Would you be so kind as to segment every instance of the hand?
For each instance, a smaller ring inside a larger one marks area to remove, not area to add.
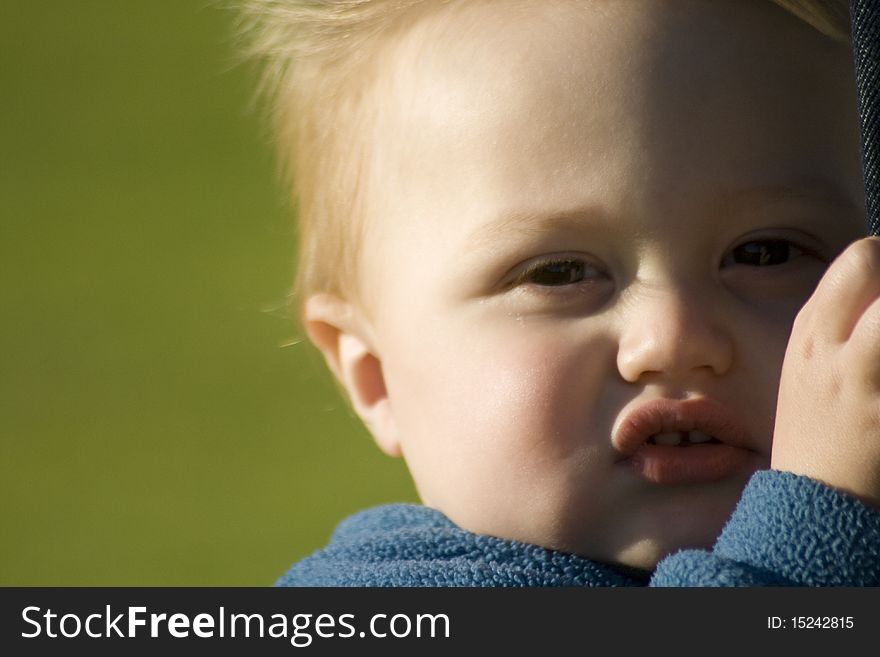
[[[853,243],[834,261],[795,320],[782,367],[771,461],[771,468],[811,477],[880,508],[880,238],[866,238]]]

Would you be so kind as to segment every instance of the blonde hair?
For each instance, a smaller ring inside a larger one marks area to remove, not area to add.
[[[268,99],[280,163],[291,190],[297,217],[298,241],[297,277],[292,297],[303,299],[317,292],[330,292],[352,300],[357,297],[358,249],[363,228],[365,173],[369,158],[369,145],[366,141],[371,115],[371,86],[375,73],[375,61],[410,11],[425,4],[427,0],[245,0],[242,27],[250,37],[245,53],[266,62],[260,92]]]
[[[302,300],[317,292],[329,292],[357,302],[358,249],[364,229],[364,190],[370,150],[367,141],[371,116],[371,84],[376,73],[375,62],[415,10],[436,9],[454,0],[252,0],[243,0],[241,28],[246,39],[245,53],[265,62],[261,92],[269,99],[277,147],[298,216],[298,253],[296,282],[292,297]],[[849,41],[850,21],[847,0],[770,0],[835,40]]]

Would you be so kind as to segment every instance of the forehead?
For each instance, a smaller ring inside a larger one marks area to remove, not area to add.
[[[630,215],[666,199],[827,178],[856,203],[862,198],[850,52],[766,0],[742,0],[737,2],[592,0],[585,2],[459,3],[431,14],[415,24],[397,44],[379,85],[382,102],[373,170],[374,204],[383,216],[434,218],[438,229],[449,229],[450,213],[477,221],[495,213],[540,213],[548,206],[629,205]]]

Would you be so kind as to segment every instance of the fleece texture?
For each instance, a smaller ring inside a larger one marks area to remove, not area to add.
[[[810,479],[785,472],[761,471],[753,476],[740,501],[712,551],[683,551],[669,557],[660,563],[651,581],[653,586],[763,586],[786,585],[813,586],[880,586],[880,510]]]
[[[440,512],[423,506],[397,504],[375,507],[349,517],[337,527],[328,546],[295,565],[277,582],[279,586],[489,587],[606,586],[638,586],[647,582],[648,573],[637,571],[629,573],[590,560],[528,544],[475,534],[460,529]]]
[[[692,550],[675,553],[661,562],[654,573],[621,568],[519,542],[472,534],[459,528],[438,511],[417,505],[386,505],[363,511],[340,523],[328,546],[297,563],[275,583],[279,586],[469,587],[628,586],[880,586],[880,510],[807,478],[775,471],[760,471],[751,478],[736,509],[712,551]]]

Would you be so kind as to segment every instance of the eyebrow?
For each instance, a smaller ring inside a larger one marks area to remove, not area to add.
[[[587,229],[603,231],[607,236],[608,232],[627,229],[625,222],[616,222],[604,211],[595,205],[591,205],[572,209],[540,211],[514,211],[502,214],[496,219],[477,228],[469,236],[467,244],[477,248],[495,244],[499,236],[515,235],[527,238],[537,236],[549,231],[573,233]],[[733,215],[770,203],[789,201],[808,201],[839,209],[856,216],[861,216],[865,213],[845,192],[843,188],[825,178],[805,178],[790,182],[735,188],[724,192],[711,204],[706,204],[706,219],[719,214]]]
[[[840,234],[841,228],[847,234],[846,226],[854,227],[860,223],[867,235],[866,209],[843,188],[826,178],[804,178],[792,182],[765,185],[731,191],[722,201],[720,214],[729,218],[758,211],[763,207],[771,210],[774,204],[799,203],[803,207],[808,204],[818,210],[788,215],[788,217],[797,216],[804,225],[826,237]]]
[[[762,185],[754,187],[735,189],[724,195],[726,202],[736,206],[743,205],[747,206],[761,204],[767,201],[804,200],[823,203],[827,205],[843,208],[853,212],[860,212],[859,208],[840,186],[825,178],[809,178],[787,183]]]
[[[499,218],[479,227],[470,234],[467,243],[475,247],[482,247],[494,244],[499,236],[514,234],[526,238],[540,235],[549,231],[574,233],[589,228],[605,231],[614,230],[615,226],[606,213],[593,206],[556,211],[515,211],[501,215]]]

